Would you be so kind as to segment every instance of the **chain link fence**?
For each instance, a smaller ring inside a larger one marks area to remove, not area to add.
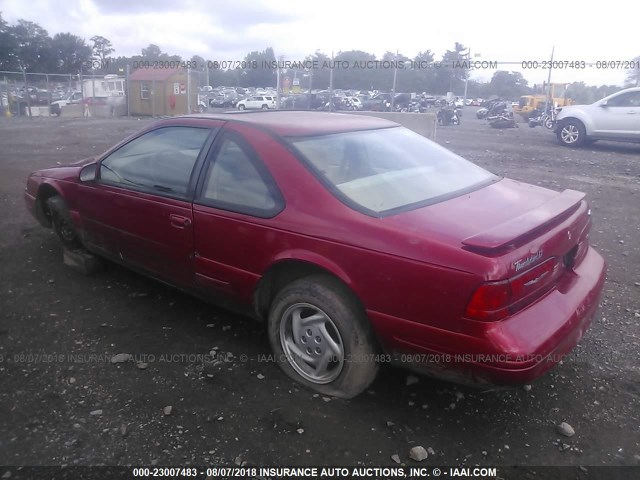
[[[76,74],[56,74],[0,71],[0,114],[5,118],[34,117],[86,117],[165,116],[186,114],[198,111],[198,88],[200,81],[199,72],[177,69],[139,69],[130,74],[120,75]]]

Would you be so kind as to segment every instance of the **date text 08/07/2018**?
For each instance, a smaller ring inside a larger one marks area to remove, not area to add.
[[[274,466],[268,467],[246,466],[222,466],[205,468],[189,467],[136,467],[132,469],[132,477],[173,477],[196,478],[206,475],[207,478],[230,478],[265,477],[274,479],[287,478],[321,479],[364,478],[407,478],[418,479],[445,476],[452,477],[493,478],[497,476],[497,467],[416,467],[406,466],[384,467],[380,466],[358,467],[294,467]]]

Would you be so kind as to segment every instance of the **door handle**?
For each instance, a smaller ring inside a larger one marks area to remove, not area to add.
[[[185,228],[190,226],[191,225],[191,221],[192,220],[187,217],[180,216],[178,215],[172,214],[171,213],[170,218],[171,225],[177,228]]]

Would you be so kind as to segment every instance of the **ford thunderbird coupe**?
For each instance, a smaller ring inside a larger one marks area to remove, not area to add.
[[[373,117],[321,112],[266,111],[178,117],[160,120],[98,156],[67,165],[37,171],[29,176],[24,194],[28,208],[43,226],[53,228],[67,249],[82,249],[209,300],[239,307],[265,322],[273,357],[288,376],[320,393],[349,398],[370,386],[382,361],[390,360],[417,371],[466,383],[519,384],[533,381],[558,363],[580,340],[594,317],[605,278],[606,262],[590,245],[591,213],[583,193],[571,190],[558,192],[495,175],[396,123]]]

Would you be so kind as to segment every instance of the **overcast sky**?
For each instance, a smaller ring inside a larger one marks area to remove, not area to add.
[[[518,63],[527,60],[548,60],[554,44],[556,60],[572,60],[590,62],[606,60],[630,60],[640,55],[640,44],[637,40],[639,3],[614,0],[571,3],[543,0],[531,2],[502,2],[476,1],[436,2],[395,0],[388,2],[330,0],[304,1],[227,0],[223,1],[167,0],[140,1],[128,0],[0,0],[0,10],[5,20],[12,24],[21,18],[39,23],[51,36],[60,32],[70,32],[87,40],[94,35],[101,35],[111,40],[116,50],[114,56],[137,54],[150,43],[157,44],[164,51],[187,59],[196,54],[208,60],[242,60],[249,51],[273,47],[277,56],[283,55],[289,60],[301,60],[318,49],[330,55],[332,51],[363,50],[380,56],[386,51],[397,51],[412,58],[420,50],[431,49],[439,57],[457,41],[471,48],[472,54],[480,54],[482,60],[517,63],[500,65],[500,69],[521,71],[532,85],[546,80],[548,71],[541,69],[522,71]],[[588,84],[623,84],[626,71],[622,69],[553,70],[553,82],[584,81]],[[475,70],[472,79],[489,80],[494,70]]]

